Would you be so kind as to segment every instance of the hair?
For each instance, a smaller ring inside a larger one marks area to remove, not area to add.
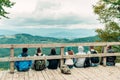
[[[20,55],[22,55],[22,57],[27,57],[29,55],[27,53],[28,49],[27,48],[23,48],[22,51],[24,52]]]
[[[90,46],[90,49],[94,49],[94,46]]]
[[[69,56],[70,55],[73,55],[74,54],[72,50],[70,51],[68,51]]]
[[[26,48],[24,48],[22,49],[23,53],[25,53],[29,50]]]
[[[111,49],[112,47],[113,46],[108,46],[108,49]]]
[[[37,53],[36,54],[38,57],[38,53],[41,53],[41,49],[39,48],[37,48]]]
[[[41,53],[41,49],[39,48],[37,48],[37,53]]]
[[[54,47],[53,49],[52,47],[50,55],[56,55],[56,51]]]

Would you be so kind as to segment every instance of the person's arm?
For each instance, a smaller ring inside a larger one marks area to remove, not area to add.
[[[33,65],[32,64],[32,60],[29,61],[29,66]]]
[[[90,50],[89,52],[88,50],[87,54],[91,54]]]
[[[19,64],[19,61],[16,61],[15,64],[16,68]]]

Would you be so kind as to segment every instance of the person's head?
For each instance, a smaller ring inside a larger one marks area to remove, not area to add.
[[[23,53],[27,53],[28,49],[26,48],[24,48],[22,49]]]
[[[83,46],[78,46],[78,50],[79,52],[83,52],[84,50]]]
[[[53,49],[52,47],[50,55],[56,55],[56,51],[54,47]]]
[[[69,55],[73,55],[72,47],[68,47],[67,50]]]
[[[72,47],[68,47],[67,50],[67,51],[71,51],[72,49]]]
[[[113,46],[108,46],[108,49],[111,49],[112,47]]]
[[[90,46],[90,49],[94,49],[94,46]]]
[[[39,48],[37,48],[37,53],[41,53],[41,49]]]
[[[20,55],[22,55],[22,57],[27,57],[29,55],[27,53],[28,49],[27,48],[23,48],[22,51],[24,52]]]

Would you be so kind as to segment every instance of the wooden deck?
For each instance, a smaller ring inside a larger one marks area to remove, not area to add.
[[[54,70],[47,69],[42,71],[38,71],[30,70],[27,72],[18,72],[16,70],[14,74],[10,74],[8,69],[8,71],[0,71],[0,80],[120,80],[120,66],[116,66],[110,67],[112,66],[108,67],[98,66],[98,67],[82,68],[75,68],[71,69],[71,75],[62,74],[60,71],[60,69]]]

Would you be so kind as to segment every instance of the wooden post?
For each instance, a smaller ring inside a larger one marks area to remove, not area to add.
[[[64,63],[64,58],[63,60],[64,52],[64,47],[61,47],[61,55],[62,59],[60,61],[60,68]]]
[[[103,66],[106,66],[106,57],[107,56],[103,57]],[[104,53],[102,54],[106,54],[107,52],[107,46],[105,46],[104,49]]]
[[[14,73],[14,61],[10,61],[10,73]],[[14,56],[14,50],[13,45],[10,50],[10,58],[13,58]]]

